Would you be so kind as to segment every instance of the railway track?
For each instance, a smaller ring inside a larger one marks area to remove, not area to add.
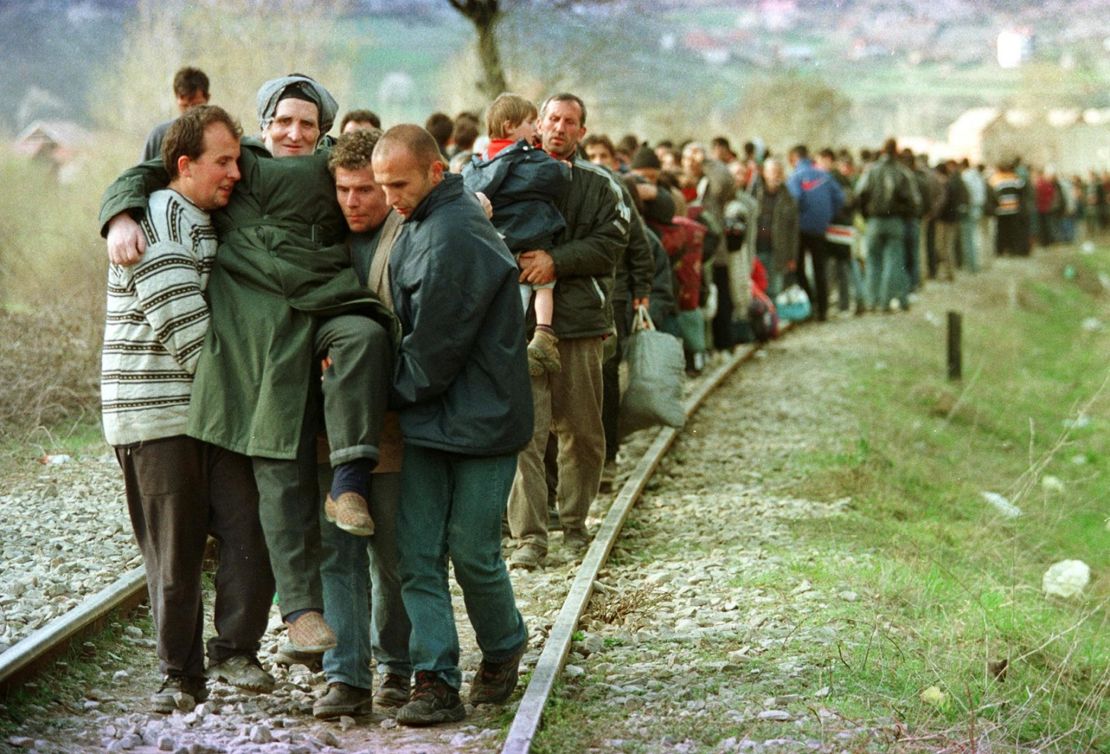
[[[665,428],[658,430],[610,505],[588,551],[573,577],[562,605],[546,638],[502,748],[506,754],[517,754],[529,751],[556,682],[566,661],[576,629],[593,593],[598,576],[620,535],[625,520],[657,468],[682,430]],[[129,611],[147,598],[142,567],[130,571],[74,609],[31,634],[0,655],[0,697],[18,687],[45,669],[76,640],[103,627],[111,614]],[[684,406],[687,418],[691,417],[724,380],[758,351],[757,346],[744,346],[696,383]]]

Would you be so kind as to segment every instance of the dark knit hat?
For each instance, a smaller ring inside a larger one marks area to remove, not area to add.
[[[630,165],[631,169],[648,168],[661,169],[661,162],[653,150],[645,144],[638,149],[632,159]]]

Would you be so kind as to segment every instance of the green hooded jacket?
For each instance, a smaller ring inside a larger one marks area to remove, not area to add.
[[[246,455],[293,460],[304,426],[307,403],[317,400],[320,369],[313,349],[317,325],[321,318],[350,313],[366,314],[382,324],[398,344],[400,331],[395,317],[356,277],[345,240],[348,229],[335,198],[334,182],[327,168],[327,149],[306,157],[273,158],[259,141],[244,138],[239,163],[241,175],[227,206],[211,214],[221,241],[207,291],[212,320],[197,368],[191,400],[188,435]],[[169,178],[161,162],[151,161],[129,169],[106,190],[100,214],[102,226],[119,212],[142,212],[149,192],[165,186]]]

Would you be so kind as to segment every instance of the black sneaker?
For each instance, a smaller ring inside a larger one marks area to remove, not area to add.
[[[169,714],[176,710],[187,712],[192,710],[198,704],[208,699],[208,693],[205,678],[201,677],[197,678],[173,675],[164,677],[158,691],[150,697],[152,711],[160,713]]]
[[[415,688],[412,693],[411,700],[400,709],[396,718],[398,723],[411,726],[426,726],[446,722],[455,722],[463,720],[466,715],[466,710],[459,696],[458,691],[437,677],[433,671],[417,671]]]
[[[499,704],[507,701],[514,691],[518,681],[520,661],[526,648],[526,642],[508,659],[498,663],[482,661],[471,685],[469,700],[471,704]]]

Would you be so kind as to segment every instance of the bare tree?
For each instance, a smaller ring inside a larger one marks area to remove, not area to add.
[[[508,88],[503,66],[501,61],[496,32],[499,21],[503,18],[503,10],[500,0],[448,0],[451,6],[470,21],[475,27],[478,37],[478,56],[482,71],[482,76],[478,83],[478,88],[485,97],[492,99]]]

